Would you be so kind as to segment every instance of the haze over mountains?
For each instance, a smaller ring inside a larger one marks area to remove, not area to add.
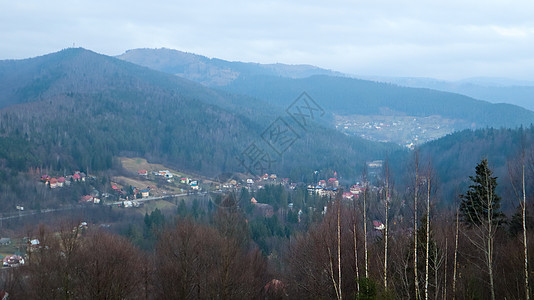
[[[477,99],[485,100],[494,103],[507,103],[521,106],[530,110],[534,110],[534,82],[513,80],[502,78],[470,78],[458,81],[445,81],[428,78],[412,78],[374,77],[370,76],[361,78],[382,82],[386,82],[408,87],[425,88],[462,94]]]
[[[458,81],[447,81],[428,78],[403,77],[366,76],[343,73],[307,65],[264,64],[236,62],[231,62],[170,49],[132,49],[117,57],[118,58],[176,75],[211,86],[225,86],[240,76],[245,77],[261,75],[286,77],[291,78],[303,78],[315,75],[321,75],[356,78],[378,82],[392,83],[401,86],[419,88],[425,88],[465,95],[476,99],[488,101],[494,103],[506,103],[521,106],[530,110],[534,110],[534,82],[513,80],[504,78],[495,78],[485,77],[469,78]]]
[[[332,113],[333,117],[327,120],[345,133],[361,136],[371,140],[393,142],[410,147],[435,139],[458,130],[491,127],[504,127],[511,128],[521,125],[529,125],[534,119],[532,111],[514,105],[501,103],[493,104],[457,93],[445,92],[427,88],[411,88],[395,84],[352,78],[341,73],[310,66],[277,64],[267,65],[253,63],[231,62],[168,49],[138,49],[127,51],[118,58],[192,80],[213,87],[263,100],[281,108],[290,104],[299,92],[306,91],[328,112]],[[445,91],[454,89],[440,88]]]

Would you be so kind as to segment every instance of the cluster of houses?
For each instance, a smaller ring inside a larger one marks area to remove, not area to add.
[[[42,175],[40,180],[52,189],[59,188],[70,185],[73,181],[74,182],[86,181],[87,175],[84,173],[79,171],[75,171],[72,175],[63,176],[59,177],[52,177],[48,175]]]
[[[3,267],[17,267],[25,264],[25,261],[23,257],[19,255],[14,255],[6,255],[3,259]]]
[[[319,180],[316,185],[308,185],[307,189],[310,194],[316,194],[320,196],[335,197],[338,191],[339,187],[339,180],[335,178],[330,178],[327,180]],[[349,191],[343,192],[343,199],[348,200],[354,200],[358,199],[359,195],[363,191],[363,187],[358,184],[350,186]]]
[[[160,176],[166,179],[169,183],[173,181],[173,179],[174,175],[168,170],[162,170],[160,171],[154,172],[152,173],[156,176]]]
[[[255,178],[248,178],[242,181],[234,179],[230,179],[222,184],[222,186],[217,186],[216,189],[231,189],[240,188],[244,187],[250,190],[255,190],[262,189],[265,185],[270,184],[281,184],[286,187],[291,189],[295,189],[297,185],[296,183],[291,183],[290,178],[285,178],[279,179],[276,174],[269,174],[265,174]]]
[[[156,171],[152,172],[153,176],[160,177],[164,179],[168,182],[170,183],[174,181],[174,179],[175,175],[171,172],[168,170],[159,170],[161,171]],[[188,185],[192,190],[199,190],[200,188],[198,180],[194,180],[190,178],[186,177],[182,177],[181,179],[180,177],[180,183]],[[148,177],[149,172],[148,171],[143,169],[144,170],[138,170],[138,175],[142,177]]]

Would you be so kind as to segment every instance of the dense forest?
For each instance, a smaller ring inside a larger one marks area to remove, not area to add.
[[[0,76],[6,83],[0,97],[0,106],[9,106],[0,111],[0,159],[5,172],[20,172],[37,167],[61,173],[74,170],[89,172],[103,171],[112,168],[113,157],[120,155],[139,156],[158,162],[212,176],[225,172],[245,171],[237,158],[251,143],[264,143],[261,136],[278,117],[293,121],[284,111],[273,108],[260,101],[246,97],[215,91],[185,80],[81,49],[68,49],[61,52],[23,61],[5,61],[0,63]],[[319,126],[313,122],[306,128],[300,128],[298,124],[292,123],[298,139],[283,155],[276,156],[269,171],[283,173],[296,179],[319,169],[336,168],[354,176],[356,168],[361,168],[363,162],[381,157],[393,145],[385,145],[345,136],[337,131]]]
[[[132,299],[199,299],[210,298],[241,299],[245,298],[278,299],[312,298],[401,299],[427,298],[438,299],[483,299],[524,298],[530,291],[525,284],[525,259],[525,245],[531,250],[533,221],[530,215],[531,207],[532,155],[525,155],[525,163],[520,159],[513,170],[514,183],[517,190],[516,213],[505,217],[500,207],[502,199],[495,191],[499,182],[485,159],[473,167],[469,178],[470,186],[462,191],[460,203],[447,209],[438,208],[439,198],[435,192],[439,186],[424,162],[416,158],[407,173],[412,187],[403,193],[393,188],[385,165],[380,181],[373,182],[361,181],[362,190],[354,200],[346,200],[340,193],[333,197],[320,197],[307,191],[305,185],[292,190],[275,183],[255,192],[245,189],[224,195],[213,201],[199,199],[189,203],[181,202],[173,212],[156,210],[134,218],[123,210],[112,210],[107,207],[96,207],[77,218],[60,219],[45,225],[26,227],[25,235],[40,242],[28,243],[25,266],[2,269],[2,288],[14,299],[42,298],[59,299],[127,298]],[[252,197],[275,208],[272,215],[265,215],[250,201]],[[91,222],[99,219],[116,224],[108,229]],[[81,222],[82,217],[90,222]]]

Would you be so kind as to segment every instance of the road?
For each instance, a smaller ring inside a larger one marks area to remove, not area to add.
[[[5,220],[25,217],[40,214],[55,212],[77,209],[87,207],[87,205],[82,205],[79,204],[75,205],[68,205],[57,208],[51,208],[38,210],[34,210],[20,211],[7,215],[1,213],[0,221]],[[132,200],[138,202],[145,202],[158,200],[162,200],[168,198],[189,196],[198,195],[206,195],[208,192],[201,192],[194,194],[189,193],[173,194],[161,196],[144,198]],[[118,201],[105,203],[103,204],[109,206],[116,205],[121,205],[124,201]]]

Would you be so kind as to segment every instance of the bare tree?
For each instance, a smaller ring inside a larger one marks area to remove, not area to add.
[[[341,193],[338,193],[338,197],[336,197],[337,207],[337,246],[338,268],[338,299],[342,300],[342,278],[341,273],[342,275],[341,262],[341,227],[340,222],[341,200]]]
[[[418,247],[418,238],[417,234],[418,222],[418,215],[417,211],[418,205],[419,183],[419,154],[416,150],[414,154],[415,156],[414,167],[415,169],[414,196],[414,246],[413,250],[414,254],[414,272],[415,300],[419,299],[419,288],[418,267],[418,255],[417,251]]]
[[[88,237],[84,240],[82,248],[80,252],[82,259],[80,266],[80,282],[84,284],[77,285],[77,298],[82,299],[130,299],[141,298],[143,275],[142,269],[145,265],[150,264],[150,260],[143,259],[139,251],[127,240],[119,236],[103,231],[96,231],[90,233]]]
[[[427,195],[426,222],[426,238],[425,273],[425,299],[428,300],[429,296],[428,285],[429,287],[429,260],[430,238],[430,205],[431,183],[431,179],[430,170],[429,168],[426,179],[427,189]],[[437,275],[436,278],[437,281]],[[437,257],[437,252],[436,254]],[[436,250],[437,251],[437,247]]]
[[[384,269],[383,274],[384,278],[384,289],[387,290],[388,286],[388,228],[388,213],[389,207],[388,207],[390,199],[390,184],[389,182],[390,178],[389,169],[389,165],[386,160],[385,168],[385,172],[384,203],[385,212],[384,231]]]
[[[354,246],[354,260],[356,276],[356,293],[359,293],[359,279],[360,281],[359,275],[358,254],[357,235],[356,216],[357,214],[356,205],[354,201],[353,204],[352,225],[352,230]]]
[[[526,214],[526,194],[525,171],[525,151],[523,146],[521,158],[521,180],[521,192],[519,192],[515,184],[514,175],[518,171],[512,170],[512,166],[509,165],[508,170],[514,192],[519,201],[521,209],[522,219],[523,242],[524,262],[524,272],[525,294],[525,299],[529,299],[530,297],[529,281],[528,270],[528,250],[527,237]]]
[[[457,207],[456,218],[456,224],[455,243],[454,258],[453,279],[453,284],[452,288],[453,298],[454,300],[456,297],[456,292],[457,272],[457,264],[458,250],[459,230],[459,207]]]
[[[364,251],[365,273],[365,277],[369,279],[368,266],[368,257],[367,228],[367,209],[366,205],[367,187],[367,178],[366,174],[367,174],[365,167],[362,176],[362,185],[363,191],[362,189],[363,197],[363,218],[364,240]]]

